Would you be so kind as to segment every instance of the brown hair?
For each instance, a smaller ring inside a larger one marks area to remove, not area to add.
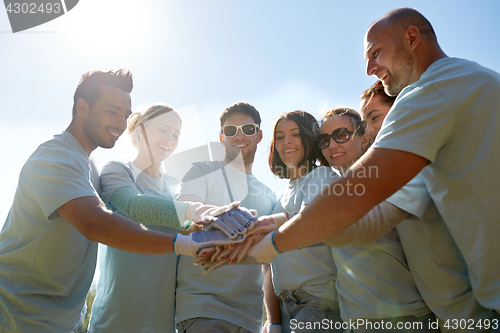
[[[391,107],[394,102],[397,96],[388,96],[385,92],[382,82],[379,80],[369,88],[362,93],[360,97],[360,100],[364,101],[365,100],[367,105],[372,100],[374,96],[379,96],[384,104],[390,105]]]
[[[78,99],[83,98],[91,109],[95,103],[100,97],[101,91],[101,87],[105,85],[119,89],[127,93],[132,93],[133,85],[132,73],[126,69],[119,69],[117,70],[111,70],[106,72],[102,71],[90,71],[83,74],[75,91],[73,99],[74,99],[74,103],[72,112],[73,118],[77,111],[76,106]]]
[[[239,102],[229,106],[224,110],[220,116],[220,127],[224,126],[224,123],[227,117],[233,113],[241,113],[249,115],[253,118],[256,124],[260,127],[261,121],[260,115],[259,113],[254,106],[246,102]]]
[[[364,135],[366,127],[364,123],[361,118],[360,114],[355,110],[351,108],[345,107],[334,108],[334,109],[330,110],[323,116],[322,121],[323,122],[329,118],[344,116],[348,117],[352,124],[355,133],[361,136]]]

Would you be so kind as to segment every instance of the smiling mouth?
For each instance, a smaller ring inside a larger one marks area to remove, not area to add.
[[[285,153],[285,154],[297,151],[299,149],[286,149],[288,150],[284,150],[283,153]]]
[[[243,148],[249,145],[247,144],[236,144],[238,145],[234,145],[234,147],[239,148]]]
[[[166,146],[162,145],[159,144],[158,147],[164,150],[169,151],[172,149]]]
[[[337,153],[330,156],[331,159],[333,159],[337,157],[345,155],[345,153],[341,152],[343,153]]]
[[[384,73],[383,75],[378,78],[380,79],[378,80],[383,81],[387,78],[388,74],[389,73]]]
[[[114,137],[116,138],[114,139],[118,139],[122,133],[122,131],[111,130],[109,129],[107,130],[110,135]]]

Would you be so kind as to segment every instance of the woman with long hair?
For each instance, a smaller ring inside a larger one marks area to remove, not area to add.
[[[269,272],[265,275],[265,301],[268,312],[268,332],[301,332],[307,323],[319,322],[326,318],[332,324],[326,331],[322,326],[306,332],[342,332],[337,290],[335,286],[336,270],[330,248],[323,244],[313,246],[285,253],[279,256],[271,263],[272,281]],[[317,165],[326,163],[316,143],[319,127],[316,119],[310,114],[304,111],[293,111],[281,115],[275,123],[269,157],[269,164],[272,172],[280,178],[289,179],[289,184],[275,206],[273,213],[293,213],[301,210],[333,180],[338,177],[337,173],[327,167]],[[277,304],[282,310],[277,314]],[[339,329],[335,329],[336,323]]]

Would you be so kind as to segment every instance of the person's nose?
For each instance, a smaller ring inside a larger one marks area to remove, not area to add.
[[[328,148],[332,149],[337,147],[340,145],[331,137],[330,136],[330,141],[329,146]]]
[[[240,140],[244,138],[245,136],[242,131],[242,129],[237,129],[237,131],[235,135],[235,139],[240,139]]]
[[[368,59],[367,61],[366,72],[368,76],[374,75],[376,73],[377,67],[374,60],[372,59]]]

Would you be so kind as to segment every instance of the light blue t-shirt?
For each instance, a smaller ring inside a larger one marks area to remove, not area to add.
[[[348,246],[331,249],[338,269],[337,286],[339,294],[341,316],[344,321],[360,319],[371,319],[378,320],[396,317],[409,316],[421,317],[431,312],[420,295],[407,263],[405,255],[396,229],[392,229],[389,233],[368,245],[360,246]],[[426,209],[429,203],[424,200],[413,202],[415,209]],[[404,195],[396,194],[401,202],[411,199]],[[391,196],[387,201],[391,202]]]
[[[473,294],[465,261],[459,251],[430,196],[420,175],[418,175],[386,201],[412,214],[414,219],[406,219],[396,226],[411,274],[423,299],[439,321],[441,332],[461,332],[460,326],[453,330],[454,325],[444,325],[451,320],[472,320],[476,323],[495,318],[493,311],[486,309],[479,304]],[[478,332],[483,331],[478,327],[473,327]],[[472,328],[467,331],[473,332]]]
[[[323,244],[286,252],[277,257],[271,264],[274,291],[278,296],[283,293],[301,289],[314,296],[338,302],[338,297],[335,285],[336,281],[336,269],[331,250],[329,246]],[[274,208],[273,213],[292,212],[298,212],[312,200],[338,176],[332,169],[320,166],[307,174],[290,182]]]
[[[259,332],[262,328],[262,315],[263,294],[262,289],[263,277],[260,265],[228,265],[215,270],[205,275],[199,265],[194,265],[194,258],[180,255],[178,266],[176,303],[177,319],[178,323],[191,318],[204,317],[224,320],[253,332]],[[201,198],[205,204],[220,206],[231,203],[229,192],[220,167],[224,167],[229,184],[229,188],[234,201],[241,201],[241,206],[251,209],[256,209],[258,216],[270,214],[276,202],[276,197],[275,193],[254,177],[222,162],[198,162],[193,165],[183,178],[177,192],[177,197],[184,195],[195,195]]]
[[[12,206],[0,235],[0,332],[71,332],[80,314],[93,278],[97,255],[97,243],[89,240],[68,222],[59,216],[56,210],[69,201],[81,197],[98,197],[99,187],[99,176],[93,161],[70,132],[63,132],[38,147],[22,168],[17,189]]]
[[[89,327],[89,332],[156,332],[175,333],[175,295],[177,256],[175,254],[153,255],[130,253],[100,244],[100,276],[98,284]],[[123,187],[135,186],[139,192],[172,199],[171,190],[175,189],[177,180],[164,174],[160,177],[151,177],[144,173],[132,163],[110,162],[101,170],[101,177],[102,197],[104,202],[108,204],[115,191]],[[173,228],[151,225],[146,226],[150,229],[174,234],[178,231]],[[110,203],[107,207],[117,211]]]
[[[500,312],[500,242],[497,237],[500,233],[500,178],[497,173],[500,168],[500,74],[469,61],[455,58],[443,58],[434,62],[422,75],[419,80],[402,90],[385,120],[373,147],[406,151],[426,158],[431,162],[420,173],[429,193],[467,264],[474,294],[482,306]]]

